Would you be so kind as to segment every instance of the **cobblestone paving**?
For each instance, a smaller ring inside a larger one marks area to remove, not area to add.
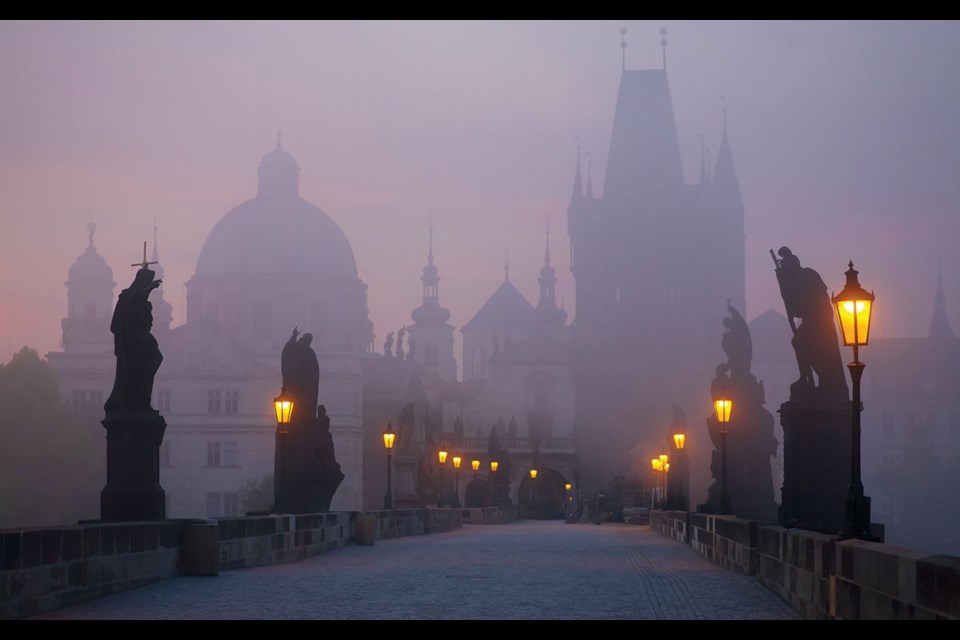
[[[217,577],[187,576],[173,578],[41,615],[33,619],[261,619],[444,620],[491,619],[495,620],[682,619],[757,619],[780,620],[802,619],[787,604],[764,588],[755,578],[714,566],[687,546],[650,532],[649,527],[618,524],[567,524],[561,521],[523,521],[504,525],[467,525],[450,532],[377,541],[374,546],[349,546],[293,563],[221,572]]]

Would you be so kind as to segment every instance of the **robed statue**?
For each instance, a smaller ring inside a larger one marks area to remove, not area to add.
[[[117,411],[130,412],[155,412],[151,406],[151,401],[154,379],[163,359],[157,342],[151,332],[153,322],[152,305],[148,298],[150,293],[163,282],[155,277],[155,272],[143,265],[137,272],[131,285],[120,293],[111,321],[110,329],[114,336],[114,351],[116,358],[116,368],[113,388],[104,406],[108,413]]]
[[[795,352],[800,376],[791,386],[791,400],[826,401],[846,400],[849,396],[844,369],[840,353],[833,307],[826,285],[818,273],[810,267],[802,267],[798,257],[787,247],[783,246],[778,250],[779,260],[771,253],[776,267],[775,271],[784,303],[786,313],[793,335],[791,342]]]

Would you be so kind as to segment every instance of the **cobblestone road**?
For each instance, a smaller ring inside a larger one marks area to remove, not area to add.
[[[377,541],[373,546],[349,546],[293,563],[221,572],[217,577],[177,577],[41,615],[33,619],[318,619],[389,620],[510,619],[586,620],[591,619],[801,619],[792,609],[753,578],[717,567],[695,553],[690,547],[650,532],[649,527],[618,524],[567,524],[561,521],[524,521],[503,525],[467,525],[450,532]]]

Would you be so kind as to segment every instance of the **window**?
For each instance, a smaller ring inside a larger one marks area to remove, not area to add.
[[[234,415],[238,414],[239,394],[238,390],[227,390],[225,393],[225,398],[224,413],[230,415]]]
[[[207,441],[207,457],[206,466],[216,468],[221,466],[221,443],[217,441]]]
[[[206,510],[208,518],[235,517],[240,515],[240,501],[238,493],[206,493]]]
[[[171,447],[169,441],[165,441],[161,443],[160,454],[160,466],[164,468],[168,468],[172,466],[171,461]]]
[[[222,409],[221,404],[222,395],[220,390],[208,390],[208,414],[220,414]]]
[[[438,349],[437,344],[431,343],[425,347],[424,357],[425,365],[434,367],[438,365]]]
[[[239,443],[235,441],[228,441],[223,443],[222,452],[222,466],[227,467],[239,467]]]
[[[273,333],[272,320],[272,306],[270,302],[266,301],[254,301],[252,309],[252,325],[254,339],[270,339]]]
[[[206,493],[206,510],[208,518],[216,518],[221,516],[221,493]]]
[[[87,392],[84,390],[74,390],[72,393],[73,410],[78,413],[87,403]]]
[[[484,375],[485,369],[485,363],[486,357],[484,345],[476,344],[473,349],[473,353],[472,374],[475,376],[480,376]]]
[[[162,413],[169,413],[170,411],[171,389],[158,389],[157,409]]]
[[[235,517],[240,515],[239,506],[240,502],[238,493],[222,493],[223,516],[228,517]]]

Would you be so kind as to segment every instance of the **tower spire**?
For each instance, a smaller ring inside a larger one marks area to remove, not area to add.
[[[665,37],[667,31],[665,27],[661,27],[659,31],[662,38],[660,43],[662,48],[662,59],[663,69],[665,72],[667,67],[666,56],[666,51],[667,41]]]
[[[157,239],[157,217],[155,212],[154,214],[153,237],[153,241],[152,262],[159,262],[158,250]]]
[[[592,158],[590,152],[587,153],[588,159],[588,174],[586,192],[586,198],[590,200],[594,198],[593,194],[592,183]]]
[[[938,265],[938,279],[934,310],[928,335],[932,339],[953,339],[954,335],[946,312],[942,280],[942,265]]]
[[[625,27],[620,29],[621,41],[620,46],[622,50],[622,72],[625,72],[625,52],[627,45],[625,37],[628,32]]]
[[[429,237],[428,244],[428,264],[431,265],[433,264],[432,239],[433,231],[432,212],[429,217],[428,228],[428,233]]]
[[[545,260],[545,265],[548,266],[550,265],[550,245],[549,241],[550,237],[550,232],[549,221],[548,219],[546,226],[546,237]]]
[[[580,140],[578,135],[574,135],[574,137],[577,141],[577,159],[575,175],[573,189],[571,197],[571,205],[580,203],[583,198],[583,194],[580,159]]]

